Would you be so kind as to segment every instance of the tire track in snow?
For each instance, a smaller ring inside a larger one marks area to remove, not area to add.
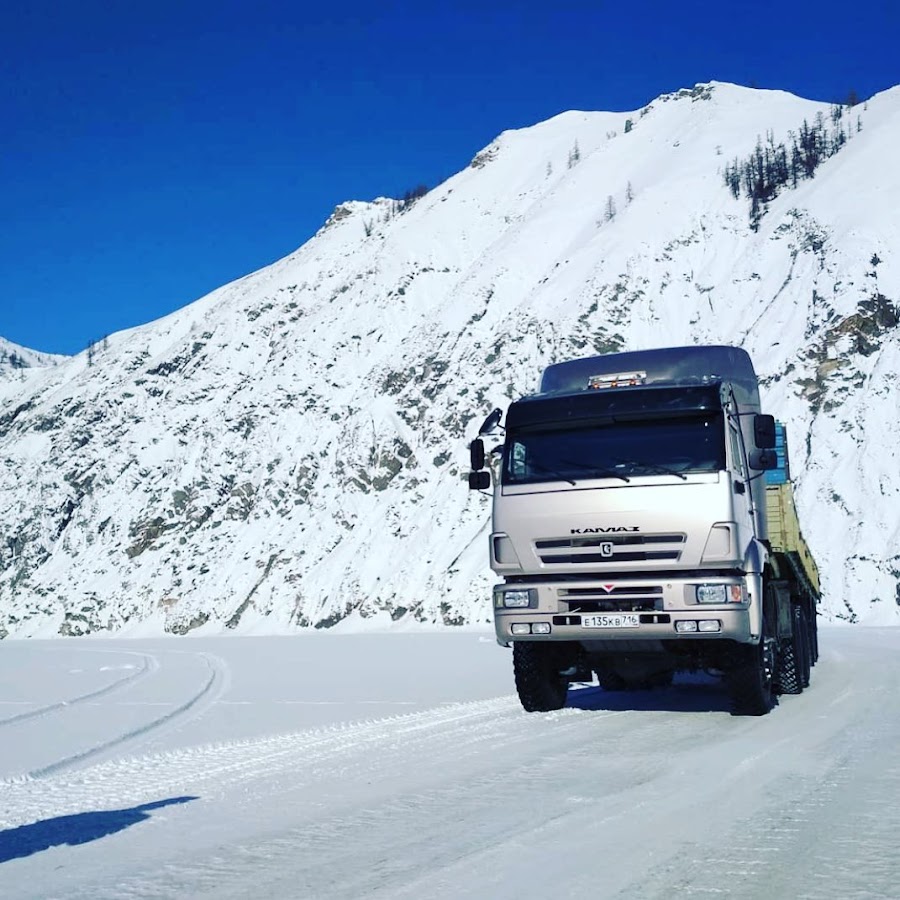
[[[382,737],[354,746],[332,745],[332,754],[298,754],[269,769],[273,777],[236,792],[242,773],[230,774],[224,806],[234,818],[255,818],[246,837],[230,835],[215,850],[166,857],[166,864],[71,896],[87,900],[184,896],[208,897],[287,896],[354,898],[383,891],[393,898],[409,883],[408,897],[430,896],[433,883],[419,891],[417,875],[447,868],[451,889],[440,896],[464,896],[453,889],[455,868],[467,871],[473,862],[501,847],[520,848],[525,855],[544,842],[546,829],[559,828],[571,839],[608,812],[617,797],[634,785],[653,781],[660,769],[644,755],[648,742],[678,749],[688,735],[687,753],[697,744],[696,732],[681,718],[619,710],[607,712],[572,708],[553,713],[525,716],[515,697],[503,697],[329,730],[334,738],[377,727]],[[549,798],[543,789],[530,790],[528,784],[559,783],[564,785]],[[612,740],[621,759],[605,759],[599,749]],[[487,890],[470,896],[511,896]],[[278,777],[279,767],[289,773],[290,781]],[[258,814],[277,808],[277,818]],[[581,778],[585,764],[593,774]]]
[[[145,737],[151,732],[170,724],[188,713],[204,700],[211,700],[224,690],[227,679],[227,669],[225,663],[219,658],[207,653],[195,654],[201,658],[209,669],[209,675],[200,689],[191,695],[189,699],[167,713],[152,720],[78,753],[63,758],[28,773],[26,780],[41,780],[65,770],[77,767],[101,754],[109,752],[133,740]]]
[[[63,771],[177,717],[202,698],[200,694],[187,704],[134,732],[77,755],[45,767],[19,779],[0,781],[0,824],[8,827],[100,806],[128,806],[175,791],[196,790],[198,785],[212,783],[219,795],[249,781],[268,780],[274,793],[282,789],[279,776],[289,772],[292,788],[317,780],[323,766],[329,772],[381,765],[386,757],[409,761],[415,752],[435,752],[452,744],[455,753],[482,752],[485,741],[495,745],[517,742],[532,728],[536,718],[523,716],[517,697],[510,696],[455,704],[358,723],[342,723],[312,730],[221,744],[205,745],[139,757],[102,762],[79,770],[74,779]],[[585,714],[579,709],[566,709],[539,717],[563,729],[580,726]],[[609,712],[594,719],[621,716],[622,712]],[[202,694],[212,689],[213,674]]]
[[[64,700],[50,704],[0,720],[0,727],[7,726],[42,717],[58,711],[67,709],[82,703],[89,702],[131,686],[147,675],[158,670],[159,666],[157,658],[151,655],[132,651],[92,650],[88,652],[113,653],[120,655],[139,656],[142,660],[142,664],[139,669],[128,674],[101,688]]]
[[[894,900],[900,896],[900,859],[896,847],[900,824],[900,769],[896,749],[900,744],[900,680],[897,668],[870,651],[863,666],[858,654],[827,649],[826,666],[816,669],[811,693],[789,698],[793,726],[790,741],[773,744],[781,761],[780,771],[759,782],[759,807],[754,814],[737,817],[711,841],[693,840],[680,855],[647,872],[646,876],[615,897],[627,900],[637,895],[646,900],[666,900],[674,895],[687,898],[719,894],[743,900],[789,897],[799,900]],[[817,730],[818,723],[835,722],[834,727]]]

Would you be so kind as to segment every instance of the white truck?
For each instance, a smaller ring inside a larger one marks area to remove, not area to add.
[[[544,371],[538,393],[511,403],[501,430],[502,411],[494,409],[471,446],[470,489],[485,490],[494,482],[490,564],[503,581],[492,590],[497,642],[512,647],[516,689],[525,711],[546,711],[563,707],[570,683],[596,680],[608,691],[669,685],[676,671],[710,670],[725,678],[736,714],[761,715],[771,710],[776,695],[802,692],[818,655],[816,616],[819,593],[818,573],[800,530],[793,501],[784,428],[760,411],[757,377],[747,352],[731,346],[702,346],[618,353],[554,364]],[[504,430],[503,443],[486,453],[483,437]]]

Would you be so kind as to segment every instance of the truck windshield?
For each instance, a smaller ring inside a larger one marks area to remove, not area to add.
[[[723,418],[721,412],[636,421],[624,421],[562,426],[558,423],[544,427],[534,425],[508,434],[504,450],[503,484],[522,484],[553,481],[577,482],[588,479],[615,478],[626,481],[635,476],[667,474],[684,479],[684,473],[715,472],[725,468],[725,447]]]

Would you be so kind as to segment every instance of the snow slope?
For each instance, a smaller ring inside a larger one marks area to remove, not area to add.
[[[716,83],[662,97],[635,113],[569,112],[530,128],[503,133],[465,169],[401,212],[386,200],[342,204],[318,234],[295,253],[154,323],[112,336],[91,361],[83,353],[0,400],[0,633],[43,635],[119,630],[140,634],[230,629],[275,632],[305,627],[408,628],[488,622],[487,498],[465,491],[466,443],[487,411],[535,388],[539,371],[553,361],[614,350],[708,342],[739,344],[749,350],[764,381],[764,405],[788,423],[803,526],[822,569],[827,614],[846,620],[888,624],[900,619],[898,415],[900,264],[897,259],[900,176],[891,160],[900,136],[900,87],[844,114],[851,139],[808,180],[772,200],[757,232],[749,228],[747,200],[733,198],[722,180],[725,163],[748,155],[769,130],[779,141],[830,107],[782,93]]]
[[[40,367],[46,367],[56,365],[69,358],[63,355],[38,352],[12,342],[0,336],[0,373],[4,373],[21,368]]]
[[[9,341],[0,336],[0,398],[12,398],[20,395],[24,389],[23,384],[39,376],[45,368],[57,365],[68,359],[65,355],[50,354],[38,352]]]
[[[766,718],[733,718],[722,684],[698,675],[661,691],[610,693],[591,685],[571,692],[567,707],[556,713],[525,715],[512,695],[511,655],[478,633],[335,635],[138,640],[5,641],[0,669],[0,895],[9,900],[32,898],[282,897],[287,898],[512,898],[531,897],[662,898],[722,895],[747,900],[780,897],[832,900],[897,897],[900,766],[900,629],[823,628],[822,654],[809,691],[782,701]]]

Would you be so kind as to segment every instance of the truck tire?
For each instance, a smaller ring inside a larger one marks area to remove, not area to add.
[[[775,687],[779,694],[797,695],[801,693],[804,687],[804,675],[806,684],[809,684],[808,667],[809,657],[805,618],[801,607],[795,604],[791,610],[791,623],[792,633],[791,638],[780,640],[778,662],[775,675]]]
[[[805,610],[800,609],[800,624],[799,629],[802,647],[801,676],[801,685],[804,689],[810,686],[812,659],[812,653],[810,629]]]
[[[768,713],[774,704],[772,644],[763,637],[757,645],[741,645],[737,647],[734,659],[726,674],[726,682],[732,701],[732,710],[734,715],[760,716]]]
[[[813,667],[818,660],[819,656],[817,622],[818,614],[814,605],[808,620],[810,656],[810,663]]]
[[[561,709],[565,704],[568,688],[568,681],[559,674],[558,655],[552,644],[522,641],[515,641],[513,645],[513,659],[516,688],[523,709],[528,712],[541,712]]]

